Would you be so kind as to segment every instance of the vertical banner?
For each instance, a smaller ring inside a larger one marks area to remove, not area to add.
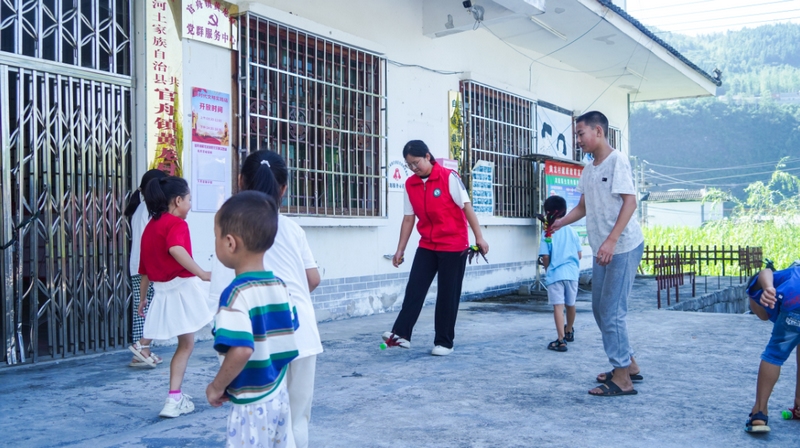
[[[566,200],[568,212],[578,205],[581,195],[577,190],[577,186],[583,169],[583,167],[575,165],[550,161],[545,161],[545,182],[547,190],[547,197],[557,195],[562,197]],[[586,244],[586,229],[585,217],[571,225],[581,238],[583,244]]]
[[[493,177],[494,163],[487,161],[478,161],[473,168],[471,176],[471,196],[473,209],[477,215],[493,216],[494,208]]]
[[[449,159],[457,160],[458,166],[454,170],[458,172],[462,162],[463,144],[463,131],[462,108],[462,94],[458,91],[448,91],[448,110],[449,124],[448,128],[449,146]]]
[[[146,138],[147,164],[149,169],[158,169],[175,176],[183,176],[183,140],[179,96],[182,68],[182,47],[174,13],[181,5],[181,0],[147,0],[146,5],[146,43],[145,47],[146,57],[145,71],[146,81]]]
[[[230,123],[231,115],[229,94],[193,87],[191,103],[191,131],[192,176],[191,189],[193,193],[192,210],[202,212],[216,212],[222,204],[231,194],[232,151],[230,145]]]
[[[238,21],[232,16],[238,12],[238,7],[227,2],[216,0],[189,0],[182,11],[182,34],[184,38],[196,40],[233,50],[238,50]]]
[[[573,127],[573,120],[572,115],[537,104],[536,108],[539,125],[537,143],[538,141],[537,154],[543,154],[558,159],[573,160],[573,149],[572,145]]]

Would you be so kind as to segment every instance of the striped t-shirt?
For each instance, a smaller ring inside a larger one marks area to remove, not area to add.
[[[227,388],[226,392],[234,404],[250,404],[271,399],[270,395],[283,381],[287,364],[299,355],[293,334],[298,327],[296,311],[292,305],[285,284],[270,272],[263,271],[242,273],[220,295],[220,306],[215,318],[214,331],[214,349],[223,355],[232,347],[248,347],[253,349],[253,353],[242,371]]]

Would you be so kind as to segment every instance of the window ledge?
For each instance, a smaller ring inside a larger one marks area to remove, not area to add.
[[[481,226],[530,226],[535,224],[536,220],[532,218],[512,218],[489,216],[478,216],[478,220]]]
[[[295,222],[302,227],[384,227],[389,225],[388,219],[384,217],[367,218],[363,217],[342,217],[312,216],[294,215],[286,214],[286,216],[291,218]]]

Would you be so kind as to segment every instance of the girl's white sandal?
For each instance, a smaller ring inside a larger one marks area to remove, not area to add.
[[[136,342],[128,347],[129,349],[138,360],[143,363],[152,368],[156,368],[157,364],[156,358],[153,357],[151,352],[150,356],[145,356],[141,351],[146,348],[149,349],[149,346],[144,346],[139,343],[140,342]],[[130,364],[133,365],[133,363]]]

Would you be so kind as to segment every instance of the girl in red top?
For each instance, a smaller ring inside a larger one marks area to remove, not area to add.
[[[383,338],[387,345],[410,348],[411,333],[421,311],[426,295],[434,277],[438,274],[438,284],[435,314],[435,335],[432,355],[441,356],[450,354],[453,350],[454,332],[467,256],[465,250],[469,247],[467,225],[472,229],[476,243],[483,255],[488,253],[489,245],[483,238],[478,220],[472,208],[469,197],[458,175],[436,163],[426,144],[419,140],[411,140],[405,146],[402,152],[408,166],[414,173],[406,182],[406,202],[398,247],[393,259],[393,264],[396,268],[404,261],[404,252],[416,220],[420,238],[409,276],[402,307],[391,332],[384,332]]]
[[[199,281],[210,281],[210,273],[201,269],[193,259],[188,225],[185,220],[191,206],[191,197],[188,185],[184,179],[176,177],[165,177],[148,183],[144,194],[146,205],[152,218],[143,232],[140,266],[142,298],[137,311],[143,316],[147,301],[145,292],[152,281],[154,296],[145,320],[142,339],[130,347],[131,351],[144,362],[149,355],[149,348],[142,344],[148,340],[178,338],[178,346],[170,364],[170,390],[160,417],[176,417],[194,410],[194,406],[189,397],[181,393],[181,387],[187,363],[194,347],[194,333],[212,321],[216,310],[204,299],[208,295]]]

